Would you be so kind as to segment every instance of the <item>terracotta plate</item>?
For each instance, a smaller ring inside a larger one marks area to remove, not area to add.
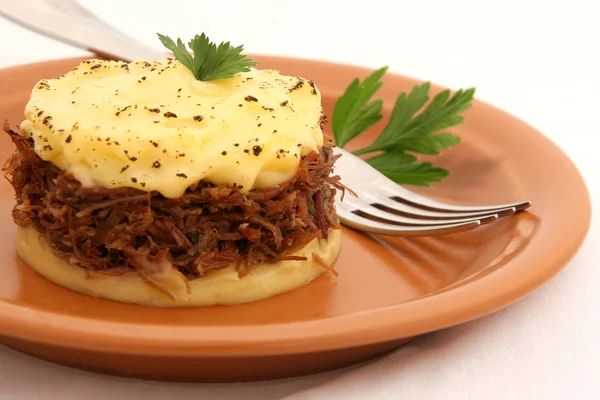
[[[190,381],[233,381],[277,378],[326,370],[365,360],[389,351],[417,335],[468,321],[515,302],[554,276],[576,252],[586,234],[590,220],[590,202],[585,184],[571,161],[543,135],[517,119],[484,103],[475,102],[464,124],[455,130],[464,142],[436,159],[438,163],[453,173],[444,183],[419,191],[436,198],[461,204],[492,204],[531,199],[534,205],[529,211],[470,232],[441,237],[411,239],[375,237],[345,228],[342,253],[336,265],[340,277],[325,275],[301,289],[260,302],[240,306],[187,309],[157,309],[98,300],[63,289],[29,270],[15,255],[15,227],[9,214],[14,200],[11,185],[0,179],[0,341],[29,354],[56,362],[109,373],[156,379]],[[79,60],[69,59],[0,70],[0,117],[19,124],[31,89],[38,79],[55,77],[74,67]],[[369,71],[351,66],[275,57],[261,57],[263,68],[276,67],[286,74],[297,74],[314,80],[322,92],[326,111],[330,116],[335,100],[354,77],[364,77]],[[388,113],[397,94],[417,83],[414,79],[388,74],[381,92]],[[13,151],[7,136],[0,136],[0,155],[3,160]],[[373,135],[364,135],[356,146],[373,139]]]

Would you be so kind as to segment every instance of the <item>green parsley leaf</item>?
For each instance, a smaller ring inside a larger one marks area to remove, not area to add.
[[[413,86],[409,93],[403,92],[398,96],[387,124],[372,145],[353,151],[357,155],[367,154],[376,152],[381,154],[366,160],[373,166],[389,178],[398,183],[426,186],[434,182],[439,182],[450,173],[446,170],[435,167],[429,162],[418,162],[417,157],[410,153],[437,155],[440,149],[445,149],[461,142],[460,138],[448,132],[441,132],[463,122],[464,118],[459,114],[470,108],[476,89],[458,90],[451,96],[450,90],[441,91],[429,102],[430,82]],[[357,80],[353,81],[335,105],[332,121],[334,137],[338,146],[343,147],[352,139],[365,131],[382,118],[381,112],[383,104],[380,100],[370,101],[382,84],[381,80],[388,67],[384,67],[374,72],[361,83]]]
[[[211,40],[203,33],[200,35],[196,35],[188,44],[189,49],[193,52],[193,57],[189,52],[183,42],[178,38],[176,43],[167,36],[160,34],[157,35],[165,47],[172,51],[177,59],[190,70],[198,80],[207,81],[231,78],[237,73],[250,71],[249,68],[259,64],[242,54],[243,46],[232,47],[230,42],[223,42],[218,45],[209,41]]]
[[[410,138],[403,140],[395,146],[393,148],[394,151],[409,151],[411,152],[429,155],[438,155],[440,149],[446,149],[461,142],[460,138],[450,133],[441,133],[439,134],[435,134],[414,138]]]
[[[334,108],[332,120],[332,127],[335,139],[338,146],[342,147],[353,138],[371,127],[382,118],[381,112],[383,104],[382,100],[369,101],[382,85],[381,79],[387,70],[386,66],[373,73],[360,84],[358,78],[352,82],[345,92],[337,101]]]
[[[429,186],[430,183],[441,182],[443,178],[449,175],[449,172],[441,168],[433,167],[432,163],[428,162],[417,162],[417,157],[413,155],[400,152],[387,152],[369,159],[368,158],[367,162],[387,177],[397,183],[402,184],[407,184],[419,186]]]
[[[187,49],[183,42],[178,38],[176,44],[170,37],[157,33],[158,37],[165,47],[173,52],[176,58],[190,70],[194,71],[194,60],[192,56]]]

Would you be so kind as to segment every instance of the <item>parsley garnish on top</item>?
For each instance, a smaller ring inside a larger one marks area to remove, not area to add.
[[[184,65],[191,70],[197,80],[206,81],[231,78],[237,73],[249,71],[249,68],[259,64],[242,54],[243,46],[233,47],[228,42],[217,45],[209,40],[209,39],[204,33],[197,35],[188,43],[189,51],[179,37],[176,42],[168,36],[158,34],[159,38],[165,47],[172,51],[177,59]],[[190,54],[189,50],[194,53]]]
[[[435,167],[429,162],[419,162],[415,154],[438,155],[440,149],[448,148],[460,142],[460,138],[444,130],[460,124],[464,119],[460,114],[470,108],[475,89],[458,90],[451,97],[450,90],[441,91],[429,102],[430,82],[415,85],[409,93],[403,92],[397,98],[388,123],[373,143],[352,153],[358,155],[380,153],[365,160],[371,165],[396,183],[426,186],[433,182],[439,182],[450,173],[442,168]],[[371,127],[382,118],[383,100],[370,100],[383,84],[381,80],[388,67],[384,67],[375,71],[361,82],[357,78],[352,82],[336,103],[332,118],[332,127],[337,146],[343,147],[351,140]]]

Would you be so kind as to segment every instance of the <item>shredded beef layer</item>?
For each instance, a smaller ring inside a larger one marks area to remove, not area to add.
[[[35,153],[33,141],[12,130],[5,124],[4,130],[10,135],[17,149],[7,162],[4,169],[15,190],[17,203],[12,212],[14,221],[21,227],[31,226],[48,238],[56,255],[91,271],[113,274],[119,274],[134,270],[146,272],[167,260],[188,278],[198,277],[209,271],[236,265],[240,275],[245,275],[258,263],[272,263],[284,260],[305,258],[290,255],[316,238],[326,238],[329,228],[340,228],[334,207],[334,193],[342,187],[337,176],[330,176],[335,159],[329,142],[322,146],[321,150],[302,157],[296,175],[287,183],[266,189],[255,189],[243,194],[239,188],[202,182],[192,185],[182,197],[169,199],[156,192],[146,192],[131,188],[85,188],[70,174],[43,160]]]

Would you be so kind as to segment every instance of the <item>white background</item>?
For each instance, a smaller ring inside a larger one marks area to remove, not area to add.
[[[594,205],[600,207],[600,181],[598,165],[600,98],[600,3],[596,0],[413,1],[241,0],[217,1],[94,1],[81,2],[110,23],[151,46],[161,49],[154,32],[185,37],[204,31],[215,41],[230,40],[235,44],[244,44],[247,52],[298,56],[375,67],[389,64],[392,71],[429,80],[453,88],[477,86],[477,97],[520,117],[546,134],[574,160],[588,183]],[[596,218],[584,246],[565,271],[541,289],[515,305],[483,319],[419,339],[389,357],[369,365],[308,377],[272,382],[237,385],[185,385],[148,382],[108,377],[52,365],[0,348],[0,399],[165,399],[274,399],[286,396],[295,399],[531,399],[596,398],[600,352],[600,250],[600,226]],[[35,61],[79,55],[85,53],[34,34],[7,22],[0,20],[0,67]]]

